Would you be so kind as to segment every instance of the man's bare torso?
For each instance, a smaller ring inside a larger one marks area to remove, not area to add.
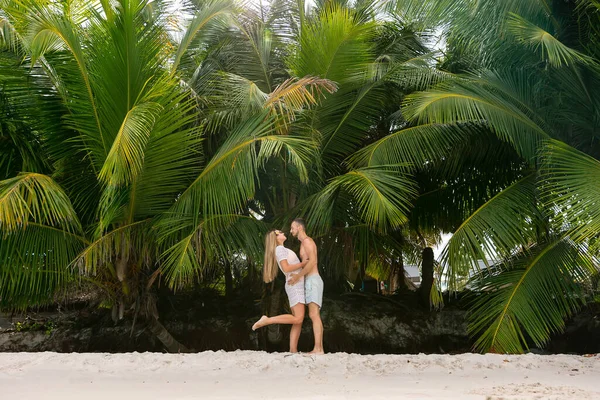
[[[314,249],[313,257],[315,262],[310,262],[308,267],[312,269],[305,276],[315,275],[319,274],[318,268],[318,264],[317,251],[316,245],[312,238],[307,237],[301,241],[300,251],[299,251],[301,259],[305,260],[308,255],[307,247],[312,246]]]

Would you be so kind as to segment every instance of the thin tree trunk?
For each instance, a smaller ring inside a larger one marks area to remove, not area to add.
[[[125,280],[127,272],[128,262],[128,257],[121,257],[116,260],[116,274],[119,281],[122,282]]]
[[[429,308],[430,306],[430,295],[433,283],[434,265],[434,256],[432,248],[426,247],[422,253],[422,278],[421,285],[419,289],[420,294],[419,294],[421,303],[423,306]]]
[[[190,351],[175,339],[173,337],[161,323],[155,318],[150,317],[148,326],[150,331],[160,340],[165,347],[169,353],[186,353]]]
[[[354,285],[353,291],[357,292],[361,291],[363,284],[363,280],[365,275],[365,271],[364,267],[361,263],[359,266],[357,275],[355,280]]]
[[[403,261],[402,253],[400,253],[397,260],[395,259],[392,261],[390,277],[390,292],[394,293],[399,290],[402,291],[407,290],[408,288],[405,281],[405,273]]]
[[[231,299],[233,292],[233,283],[231,266],[230,261],[226,259],[224,262],[225,286],[225,296],[227,301],[231,300]]]

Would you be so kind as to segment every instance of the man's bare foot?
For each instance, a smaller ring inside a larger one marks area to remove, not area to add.
[[[264,315],[252,326],[252,330],[254,331],[266,325],[265,324],[265,323],[268,318],[266,315]]]
[[[325,352],[321,349],[322,350],[313,349],[312,351],[307,354],[316,355],[323,355],[324,353]]]

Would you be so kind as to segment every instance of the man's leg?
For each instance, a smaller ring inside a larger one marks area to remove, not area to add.
[[[290,352],[293,353],[297,353],[298,351],[298,345],[299,339],[301,332],[302,326],[302,322],[295,324],[292,325],[290,332]],[[291,311],[294,313],[294,310]]]
[[[314,347],[310,354],[324,354],[323,343],[323,326],[322,321],[320,315],[320,307],[315,303],[308,303],[309,312],[309,316],[312,321],[314,337]]]

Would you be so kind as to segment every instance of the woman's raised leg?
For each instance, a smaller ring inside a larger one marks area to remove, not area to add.
[[[252,326],[252,331],[268,325],[277,324],[301,324],[304,319],[304,312],[305,304],[298,303],[292,307],[292,311],[295,314],[284,314],[272,317],[268,317],[264,315]]]

